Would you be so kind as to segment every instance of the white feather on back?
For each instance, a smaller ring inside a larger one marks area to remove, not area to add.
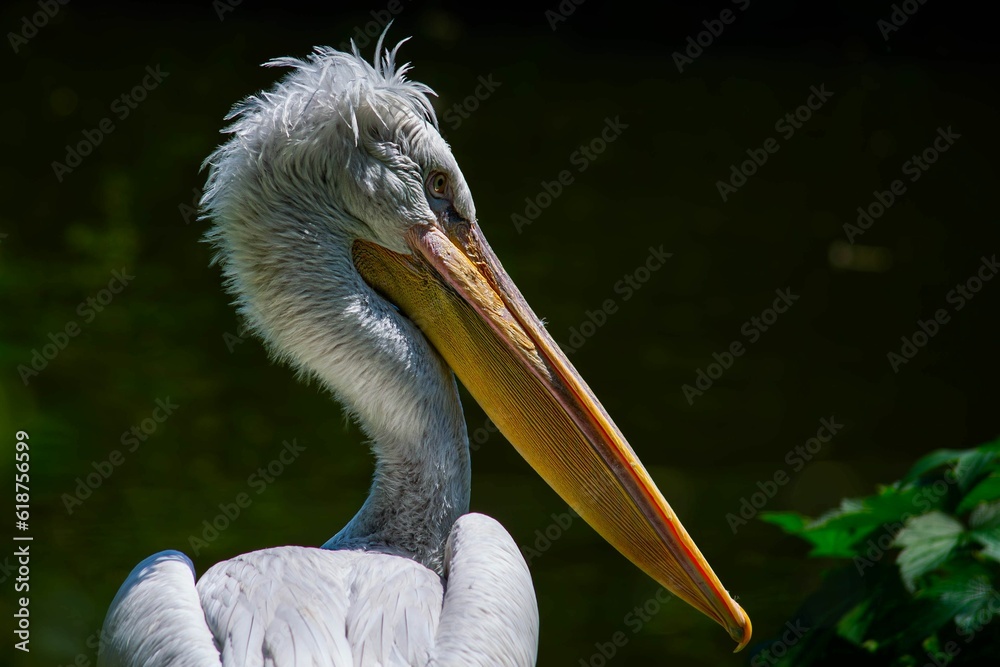
[[[176,551],[164,551],[145,559],[136,566],[122,585],[109,608],[102,630],[98,667],[130,667],[141,664],[145,667],[219,667],[220,658],[205,621],[195,586],[195,570],[187,555]]]
[[[445,584],[436,573],[408,558],[364,551],[340,551],[294,546],[271,548],[242,555],[209,568],[195,586],[191,561],[178,552],[163,552],[141,562],[127,579],[110,607],[103,631],[106,640],[98,661],[102,667],[385,667],[407,666],[460,667],[529,667],[535,664],[538,636],[538,610],[528,569],[514,541],[498,522],[481,514],[466,514],[456,522],[448,542]]]
[[[221,649],[223,666],[265,667],[270,666],[352,665],[360,667],[427,664],[440,614],[443,589],[439,576],[409,559],[383,554],[289,546],[257,551],[215,565],[204,574],[197,586],[207,623]]]

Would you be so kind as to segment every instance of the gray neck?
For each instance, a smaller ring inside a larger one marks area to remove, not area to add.
[[[369,496],[353,519],[322,547],[329,549],[355,549],[393,554],[411,558],[442,575],[444,547],[453,524],[460,516],[468,511],[471,470],[467,451],[460,451],[459,447],[429,447],[413,443],[408,444],[377,442],[372,444],[378,461]],[[447,450],[453,455],[430,458],[417,452],[434,450],[442,454]]]
[[[377,403],[363,406],[348,404],[350,410],[356,414],[364,431],[371,436],[371,444],[376,460],[376,469],[368,498],[351,521],[323,546],[329,549],[354,549],[386,553],[412,558],[443,576],[444,547],[454,522],[470,509],[471,469],[467,433],[454,376],[420,336],[420,355],[434,371],[417,379],[402,366],[396,368],[386,367],[389,379]],[[392,410],[388,404],[394,402],[400,410]],[[366,419],[365,410],[372,410]]]
[[[370,494],[357,514],[324,548],[370,550],[409,557],[442,574],[444,546],[453,523],[469,509],[471,474],[467,432],[454,376],[418,329],[363,281],[353,265],[350,252],[353,237],[348,226],[307,218],[287,211],[256,217],[253,225],[232,225],[223,239],[223,265],[247,319],[280,358],[318,378],[331,389],[369,437],[377,462]]]

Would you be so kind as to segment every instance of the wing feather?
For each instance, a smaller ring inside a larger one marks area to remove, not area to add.
[[[443,589],[438,576],[412,560],[392,555],[355,551],[338,551],[301,547],[280,547],[242,555],[209,568],[197,585],[208,623],[221,650],[223,667],[276,667],[424,665],[428,662],[440,613]]]
[[[134,569],[113,602],[104,626],[108,639],[99,659],[100,666],[189,667],[393,667],[400,666],[522,667],[535,665],[538,636],[538,611],[528,569],[513,539],[495,520],[477,513],[461,516],[451,531],[445,552],[446,586],[437,574],[412,560],[391,554],[298,547],[279,547],[245,554],[211,567],[195,585],[192,562],[179,552],[163,552],[146,559]]]
[[[219,653],[212,639],[196,590],[193,563],[183,554],[176,551],[165,551],[153,555],[138,564],[120,588],[110,607],[103,626],[101,647],[98,658],[98,667],[130,667],[137,664],[146,667],[218,667],[220,663]]]
[[[539,620],[536,600],[529,570],[514,540],[497,521],[485,515],[472,513],[461,516],[451,531],[445,555],[447,583],[442,614],[435,643],[433,666],[496,667],[529,667],[536,664]]]

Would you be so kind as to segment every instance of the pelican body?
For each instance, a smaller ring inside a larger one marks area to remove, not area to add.
[[[276,358],[325,385],[370,439],[377,463],[369,497],[355,516],[320,548],[274,547],[220,562],[197,579],[191,560],[177,551],[160,552],[138,564],[108,609],[99,663],[106,666],[534,665],[538,640],[538,611],[527,565],[511,536],[489,516],[468,513],[471,481],[469,443],[455,376],[527,461],[600,534],[659,583],[722,625],[741,648],[750,638],[750,621],[720,582],[608,414],[533,313],[489,246],[480,228],[469,187],[439,130],[428,87],[412,81],[380,39],[373,65],[358,55],[319,47],[308,59],[278,59],[268,64],[292,69],[274,88],[245,100],[231,111],[230,138],[205,161],[210,171],[202,204],[223,273],[243,317]]]

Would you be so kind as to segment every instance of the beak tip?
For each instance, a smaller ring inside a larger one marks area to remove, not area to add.
[[[739,643],[733,653],[741,651],[750,641],[752,634],[752,625],[749,617],[738,603],[733,602],[740,615],[740,619],[735,619],[736,623],[729,628],[729,632],[732,639]]]

